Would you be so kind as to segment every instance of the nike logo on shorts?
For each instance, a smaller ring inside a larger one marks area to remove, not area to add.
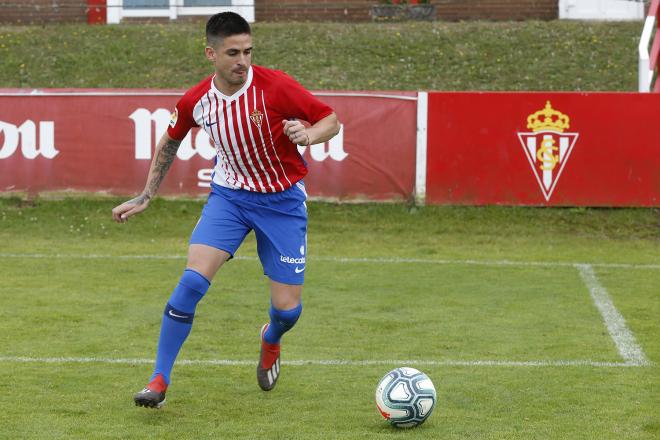
[[[305,270],[305,266],[301,267],[303,268],[296,267],[295,270],[295,271],[297,274],[303,272]]]

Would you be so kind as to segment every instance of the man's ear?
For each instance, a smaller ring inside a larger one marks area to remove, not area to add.
[[[211,47],[207,46],[206,48],[205,46],[205,54],[208,60],[213,61],[211,62],[215,61],[215,50]]]

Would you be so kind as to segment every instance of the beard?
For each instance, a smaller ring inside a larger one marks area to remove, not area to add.
[[[247,69],[244,70],[234,71],[233,71],[228,75],[223,77],[229,84],[234,85],[239,85],[244,84],[247,78]]]
[[[246,82],[247,78],[247,73],[249,69],[249,68],[243,70],[216,70],[216,81],[220,80],[219,81],[229,87],[236,90],[241,88]],[[243,75],[240,74],[243,73]]]

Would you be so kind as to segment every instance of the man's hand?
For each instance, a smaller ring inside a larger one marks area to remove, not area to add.
[[[145,210],[149,204],[150,198],[147,194],[142,194],[137,197],[121,204],[116,207],[112,210],[112,214],[113,220],[119,223],[123,223],[127,221],[130,216],[137,214]]]
[[[114,208],[112,211],[113,220],[119,223],[126,222],[129,217],[145,210],[148,206],[151,198],[155,196],[159,187],[176,156],[181,140],[171,139],[166,131],[162,137],[157,146],[151,163],[146,185],[142,193],[138,196]]]
[[[304,125],[300,121],[296,120],[286,120],[286,119],[282,121],[284,126],[283,128],[284,132],[294,144],[305,146],[310,145],[310,138]]]

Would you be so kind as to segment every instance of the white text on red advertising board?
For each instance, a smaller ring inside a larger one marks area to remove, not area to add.
[[[19,149],[25,159],[34,159],[41,155],[45,158],[52,159],[60,152],[55,147],[55,127],[53,121],[40,121],[37,128],[37,124],[31,120],[26,120],[19,125],[15,125],[9,122],[0,121],[0,159],[4,159],[9,157],[16,153]]]

